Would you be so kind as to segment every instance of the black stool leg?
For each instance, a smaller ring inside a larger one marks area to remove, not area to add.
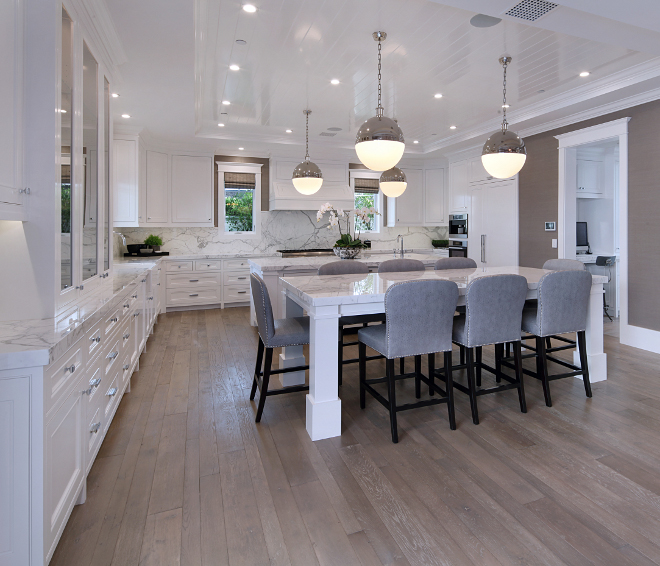
[[[405,358],[401,357],[403,358],[400,358],[400,374],[403,375],[405,374]]]
[[[463,346],[459,346],[460,356],[460,365],[464,365],[466,363],[465,358],[465,349]]]
[[[496,372],[495,378],[497,383],[501,382],[501,362],[504,352],[504,344],[495,344],[495,358],[496,366],[495,364]],[[509,343],[507,343],[505,347],[510,348]]]
[[[339,333],[338,344],[338,385],[342,385],[343,377],[343,326],[339,324],[338,335]]]
[[[482,382],[482,347],[476,347],[476,385],[481,388]]]
[[[515,372],[518,383],[518,393],[521,412],[526,413],[527,411],[523,379],[524,377],[522,364],[521,343],[522,342],[518,341],[513,344],[514,349],[515,361],[514,359]]]
[[[581,331],[577,333],[581,369],[583,373],[583,378],[585,390],[587,397],[592,398],[592,393],[591,386],[589,376],[588,363],[586,347],[586,336],[585,331]]]
[[[415,395],[418,400],[421,396],[421,381],[420,377],[421,373],[421,355],[414,356],[415,370]]]
[[[545,342],[546,340],[546,347],[547,349],[551,349],[552,348],[551,339],[550,337],[546,337]]]
[[[475,425],[479,424],[476,392],[474,370],[474,354],[472,348],[466,348],[467,376],[472,417]]]
[[[264,346],[263,342],[259,336],[258,350],[252,387],[250,395],[250,401],[254,400],[256,392],[258,385],[258,377],[261,370],[262,362],[263,360]]]
[[[265,353],[265,358],[263,376],[263,380],[255,423],[256,422],[260,422],[267,395],[272,364],[273,348],[266,348]]]
[[[396,383],[394,371],[394,359],[386,359],[386,366],[387,370],[386,373],[388,385],[389,397],[389,405],[392,439],[393,443],[398,443],[398,435],[396,411],[396,404],[395,383]]]
[[[511,355],[511,346],[509,342],[507,342],[506,345],[506,356],[508,359]]]
[[[452,374],[452,351],[444,352],[444,365],[446,380],[446,391],[448,399],[447,403],[448,407],[448,413],[450,428],[452,430],[456,430],[456,426],[454,404],[453,379]]]
[[[429,388],[429,395],[432,396],[435,394],[434,388],[433,388],[435,373],[435,354],[428,354],[428,378],[430,383]]]
[[[360,342],[358,346],[359,352],[359,369],[360,403],[360,408],[363,409],[365,408],[365,390],[364,385],[366,378],[366,345]]]
[[[551,407],[552,404],[549,386],[548,371],[545,339],[543,338],[537,337],[536,341],[537,353],[537,373],[541,379],[542,383],[546,406]]]

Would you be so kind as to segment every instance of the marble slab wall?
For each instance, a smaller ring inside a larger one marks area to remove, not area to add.
[[[160,236],[164,243],[161,249],[173,255],[189,254],[256,253],[273,253],[279,249],[330,248],[340,236],[337,228],[328,229],[328,221],[317,222],[315,211],[271,211],[261,213],[261,233],[259,237],[242,236],[232,237],[225,236],[218,228],[123,228],[122,232],[125,236],[128,243],[142,243],[147,236],[153,234]],[[371,239],[373,249],[391,249],[395,247],[398,233],[404,235],[405,248],[431,248],[431,239],[448,239],[448,227],[409,227],[381,228],[381,232],[362,235],[362,239]],[[125,251],[120,238],[115,238],[115,257],[121,255]]]

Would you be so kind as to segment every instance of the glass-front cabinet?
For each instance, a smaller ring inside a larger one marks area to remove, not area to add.
[[[73,303],[99,288],[111,269],[112,244],[110,214],[110,162],[111,156],[110,81],[92,46],[75,20],[75,16],[62,6],[61,43],[59,77],[60,99],[57,118],[60,124],[58,180],[60,220],[57,224],[59,231],[59,288],[58,313],[69,309]]]

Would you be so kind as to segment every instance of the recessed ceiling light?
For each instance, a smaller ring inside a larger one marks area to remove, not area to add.
[[[291,129],[287,129],[286,132],[287,133],[292,133],[292,130]]]
[[[112,96],[114,98],[118,98],[120,95],[117,93],[112,93],[111,97]]]
[[[237,71],[241,69],[240,68],[238,65],[234,64],[233,64],[229,66],[229,69],[233,71]]]
[[[337,79],[333,79],[330,81],[332,85],[337,85],[341,82]]]
[[[454,130],[458,127],[454,125],[450,126],[451,131],[452,130]]]
[[[60,113],[67,113],[67,110],[63,109],[60,109]]]
[[[418,144],[419,143],[418,140],[414,140],[413,142],[414,144]]]
[[[231,104],[230,101],[226,100],[223,100],[222,103],[224,105],[229,105]]]
[[[121,117],[124,118],[129,118],[132,117],[128,114],[122,114]]]
[[[590,75],[590,72],[586,71],[584,71],[579,74],[580,77],[586,77]]]
[[[257,11],[257,9],[254,5],[248,4],[246,4],[242,6],[242,7],[244,11],[249,13],[253,13]]]
[[[504,104],[503,103],[502,108],[508,108],[511,106],[508,104]]]
[[[241,151],[245,149],[243,147],[239,147],[238,150],[242,150]]]
[[[443,97],[444,96],[440,93],[437,93],[433,96],[437,99],[439,99]]]
[[[225,124],[223,123],[218,123],[218,126],[221,127],[225,127]]]

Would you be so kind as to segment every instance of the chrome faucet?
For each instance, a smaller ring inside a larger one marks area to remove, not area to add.
[[[119,232],[113,231],[113,234],[119,235],[122,240],[124,246],[126,246],[126,240],[125,236],[121,233]]]
[[[398,243],[400,239],[400,243],[401,241],[400,250],[401,256],[403,259],[404,255],[404,236],[400,234],[397,237],[397,243]]]

